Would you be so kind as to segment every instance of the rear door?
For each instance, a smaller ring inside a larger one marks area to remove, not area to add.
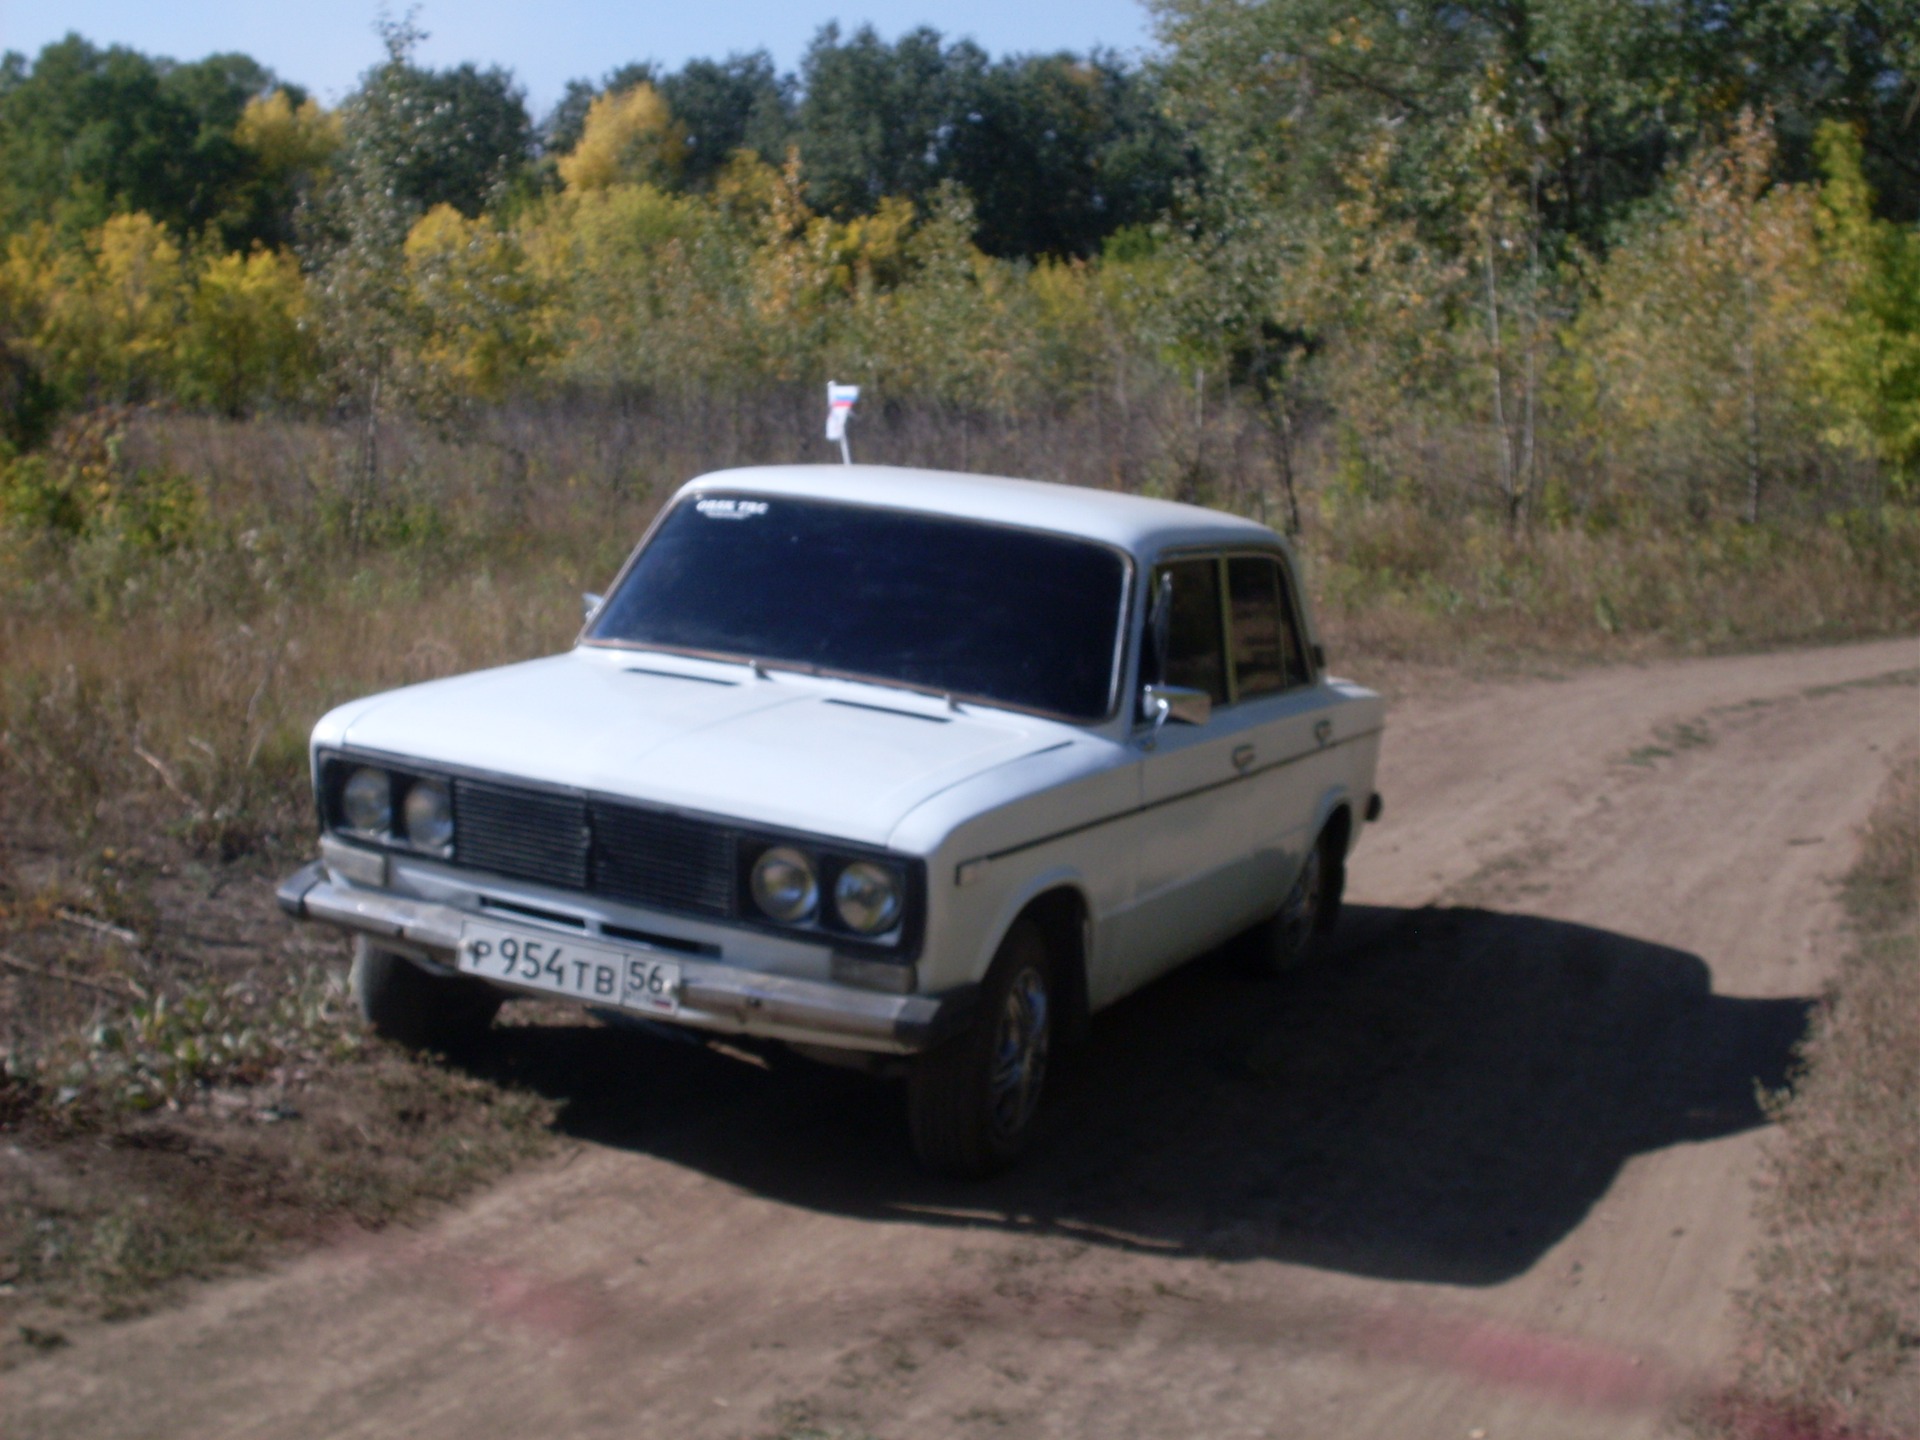
[[[1327,789],[1337,782],[1337,754],[1332,750],[1334,694],[1319,681],[1306,641],[1301,610],[1286,561],[1269,551],[1228,555],[1225,560],[1228,641],[1234,710],[1240,714],[1241,743],[1253,752],[1243,769],[1243,790],[1231,811],[1236,833],[1227,843],[1247,856],[1245,913],[1249,923],[1276,910],[1314,837],[1312,827]]]

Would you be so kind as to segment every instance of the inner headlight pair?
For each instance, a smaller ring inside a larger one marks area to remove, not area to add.
[[[446,781],[402,775],[363,765],[350,772],[341,790],[341,815],[348,829],[377,839],[402,839],[411,847],[433,854],[449,854],[455,834],[451,790]],[[394,824],[397,812],[401,824]]]
[[[815,864],[806,853],[794,847],[781,845],[764,850],[755,860],[750,873],[750,888],[755,905],[767,916],[785,924],[802,924],[814,918],[821,908],[821,888]],[[841,867],[832,885],[832,906],[838,921],[856,933],[869,936],[884,934],[899,922],[904,906],[903,884],[899,873],[873,861],[855,860]]]

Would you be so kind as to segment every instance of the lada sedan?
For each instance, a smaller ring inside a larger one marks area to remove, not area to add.
[[[1193,506],[1033,481],[871,466],[787,466],[720,471],[688,483],[662,511],[567,653],[373,695],[327,713],[311,736],[321,855],[280,888],[287,911],[354,935],[353,993],[374,1028],[411,1045],[445,1049],[489,1025],[507,995],[559,996],[613,1015],[785,1043],[808,1056],[905,1076],[913,1147],[934,1171],[977,1176],[1007,1165],[1030,1135],[1052,1052],[1101,1008],[1235,935],[1269,968],[1297,964],[1336,918],[1348,854],[1371,815],[1383,704],[1373,692],[1329,676],[1287,545],[1264,525]]]

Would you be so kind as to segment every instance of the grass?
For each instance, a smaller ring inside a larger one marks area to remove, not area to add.
[[[0,1171],[1,1311],[121,1312],[179,1277],[242,1263],[335,1223],[373,1224],[472,1184],[538,1148],[542,1119],[530,1101],[365,1043],[339,1000],[341,947],[290,926],[273,910],[268,882],[312,853],[305,738],[321,712],[355,695],[562,649],[578,629],[581,591],[600,590],[674,485],[723,464],[819,458],[811,392],[745,404],[716,399],[496,410],[458,436],[397,424],[381,435],[382,478],[370,491],[355,478],[353,437],[321,422],[107,411],[72,422],[31,462],[0,462],[0,1007],[0,1135],[29,1160]],[[1372,679],[1402,665],[1563,661],[1899,633],[1920,613],[1920,523],[1908,511],[1803,515],[1773,528],[1566,525],[1513,535],[1471,511],[1351,497],[1309,448],[1303,453],[1306,529],[1299,543],[1327,645],[1339,671]],[[993,419],[903,408],[866,417],[855,440],[862,459],[1017,473],[1279,514],[1266,446],[1223,411],[1205,475],[1154,462],[1151,437],[1089,411]],[[16,1318],[0,1359],[60,1330],[57,1321]],[[1657,738],[1664,753],[1707,739],[1679,731]]]
[[[1893,769],[1844,890],[1857,941],[1804,1046],[1802,1071],[1790,1094],[1775,1099],[1779,1129],[1769,1157],[1761,1200],[1768,1238],[1757,1258],[1755,1285],[1742,1301],[1748,1356],[1738,1390],[1723,1400],[1714,1417],[1719,1432],[1746,1440],[1793,1436],[1895,1436],[1909,1433],[1920,1406],[1920,1075],[1920,754],[1908,753]]]

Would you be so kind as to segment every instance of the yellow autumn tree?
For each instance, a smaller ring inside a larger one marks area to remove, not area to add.
[[[9,240],[4,286],[18,343],[69,404],[90,404],[162,394],[173,380],[175,353],[188,293],[181,251],[163,226],[138,212],[115,216],[85,236],[80,246],[62,245],[50,227],[37,226]]]
[[[311,336],[304,326],[308,297],[298,263],[287,253],[258,249],[249,254],[211,252],[201,258],[195,272],[178,345],[177,393],[181,399],[237,416],[263,402],[291,400],[299,395],[316,368]]]
[[[678,175],[686,154],[685,131],[673,118],[664,99],[651,85],[641,84],[623,91],[602,95],[591,103],[580,140],[572,152],[558,161],[558,173],[570,192],[602,190],[617,184],[670,184]]]
[[[694,200],[665,193],[649,185],[617,184],[603,188],[568,192],[531,215],[517,230],[541,302],[532,322],[544,361],[556,376],[575,383],[624,385],[669,383],[720,370],[727,350],[708,303],[715,285],[692,273],[691,259],[712,216]]]
[[[342,141],[339,116],[325,110],[311,97],[296,106],[285,89],[277,89],[267,95],[250,98],[234,129],[234,140],[253,153],[269,176],[278,177],[314,172],[324,167]]]
[[[1819,398],[1810,367],[1809,337],[1823,330],[1837,297],[1817,244],[1817,197],[1810,187],[1772,184],[1774,141],[1767,123],[1747,115],[1722,147],[1698,156],[1674,178],[1664,208],[1612,253],[1597,275],[1593,295],[1569,334],[1573,401],[1612,488],[1633,504],[1759,519],[1769,489],[1820,468],[1807,449],[1817,435]]]
[[[544,347],[540,335],[541,287],[518,237],[485,218],[470,219],[444,203],[428,211],[412,228],[405,243],[408,283],[418,319],[416,361],[425,393],[447,398],[499,399],[526,374]]]
[[[1821,188],[1819,226],[1839,292],[1837,302],[1814,337],[1814,371],[1832,410],[1828,436],[1832,441],[1880,463],[1891,493],[1912,500],[1920,497],[1920,231],[1874,216],[1872,193],[1864,176],[1861,137],[1849,127],[1830,121],[1818,135],[1826,181]]]

